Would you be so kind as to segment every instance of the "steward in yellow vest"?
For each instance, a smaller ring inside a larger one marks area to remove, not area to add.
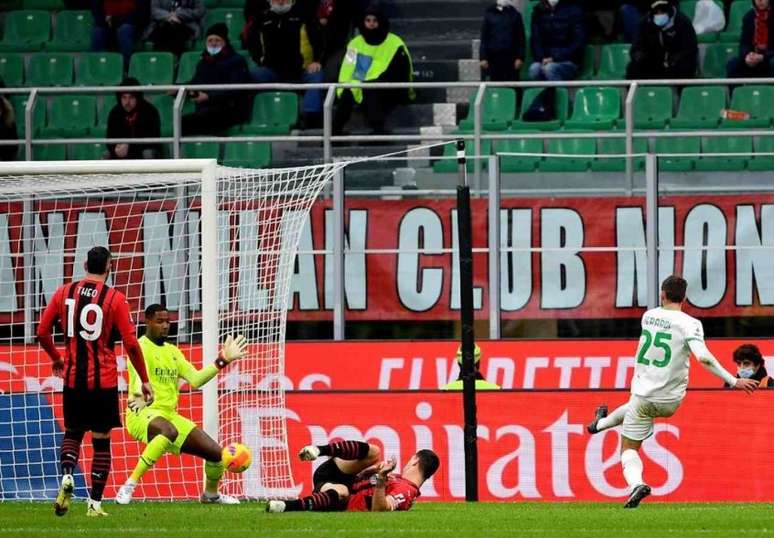
[[[500,390],[501,387],[484,379],[483,375],[479,372],[480,364],[481,350],[479,346],[475,344],[474,353],[474,360],[476,371],[475,387],[477,391],[482,390]],[[456,356],[456,360],[460,367],[460,374],[457,380],[453,381],[442,387],[440,390],[449,391],[459,391],[463,390],[462,370],[462,355],[461,348],[458,348]]]
[[[389,31],[389,21],[377,7],[370,7],[365,12],[359,26],[360,34],[349,42],[339,73],[338,82],[343,83],[365,84],[369,82],[413,82],[413,69],[409,52],[402,39]],[[385,134],[385,120],[388,113],[397,105],[414,99],[414,91],[407,89],[392,89],[382,90],[353,88],[337,90],[338,101],[334,118],[334,134],[341,134],[344,125],[348,121],[355,106],[361,106],[369,126],[375,134]]]

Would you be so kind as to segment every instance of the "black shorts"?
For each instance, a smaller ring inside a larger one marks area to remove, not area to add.
[[[316,469],[313,476],[314,492],[319,492],[321,487],[326,483],[340,484],[345,485],[350,491],[355,480],[355,475],[347,474],[341,471],[332,457]]]
[[[118,388],[108,389],[86,390],[73,389],[65,387],[63,393],[64,424],[67,430],[90,431],[104,433],[109,431],[113,428],[122,426],[120,418]]]

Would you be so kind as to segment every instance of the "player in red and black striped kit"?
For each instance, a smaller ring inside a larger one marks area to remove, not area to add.
[[[142,382],[142,391],[146,401],[153,402],[153,392],[148,379],[142,352],[136,337],[136,329],[131,319],[125,296],[105,283],[110,272],[112,259],[110,252],[105,247],[94,247],[88,253],[85,267],[87,274],[84,279],[58,287],[41,317],[37,334],[41,346],[51,359],[54,374],[64,378],[63,403],[65,432],[60,451],[61,468],[63,476],[60,490],[55,503],[55,513],[61,516],[67,512],[74,487],[73,473],[78,461],[81,442],[86,431],[92,431],[93,457],[91,475],[91,489],[87,512],[88,516],[107,516],[101,507],[101,499],[111,466],[110,431],[113,427],[121,427],[119,405],[116,358],[114,348],[116,339],[120,338],[128,355]],[[64,334],[65,346],[64,360],[55,346],[52,333],[58,321]]]

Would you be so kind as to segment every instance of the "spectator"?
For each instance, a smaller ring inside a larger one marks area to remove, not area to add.
[[[0,140],[18,140],[14,108],[10,102],[5,96],[5,94],[0,94]],[[0,161],[12,161],[16,159],[18,152],[18,146],[14,145],[2,145],[0,148]],[[5,83],[0,78],[0,88],[6,88]]]
[[[179,56],[186,50],[188,41],[197,39],[201,36],[203,20],[206,11],[202,0],[151,0],[151,23],[146,34],[146,38],[153,42],[155,50],[169,51]]]
[[[182,135],[216,134],[238,124],[243,123],[249,119],[250,107],[250,94],[244,91],[224,90],[211,90],[205,91],[190,91],[189,96],[196,105],[195,112],[182,116]],[[228,38],[228,27],[223,23],[216,23],[207,30],[205,43],[206,47],[198,64],[190,85],[233,84],[250,83],[246,59],[233,49]]]
[[[307,46],[302,47],[305,59],[309,63],[315,61],[321,64],[325,75],[325,80],[333,82],[337,80],[339,68],[356,19],[356,8],[353,4],[353,0],[312,0],[311,5],[312,12],[306,23]],[[316,47],[311,46],[314,42]]]
[[[625,41],[629,43],[635,42],[643,19],[647,15],[650,4],[653,0],[624,0],[619,10],[619,13]]]
[[[739,56],[730,60],[727,65],[727,76],[731,78],[752,77],[774,77],[774,17],[771,12],[770,5],[770,0],[752,0],[753,8],[743,17],[739,51]]]
[[[108,119],[107,138],[160,138],[160,117],[156,108],[150,103],[145,100],[141,92],[133,90],[118,92],[116,96],[117,104],[111,109]],[[152,143],[132,143],[107,144],[110,159],[152,159],[161,157],[159,145]],[[131,87],[141,85],[136,78],[127,78],[122,81],[121,86]]]
[[[319,43],[311,42],[313,60],[305,69],[301,48],[303,28],[308,16],[303,10],[303,4],[292,0],[271,0],[268,10],[248,20],[243,35],[244,43],[257,65],[249,74],[255,83],[274,83],[278,82],[293,83],[324,83],[324,73],[320,62],[322,49]],[[314,89],[305,91],[301,110],[307,127],[316,127],[322,124],[323,89]],[[319,37],[312,33],[308,38]]]
[[[652,2],[648,16],[642,21],[638,36],[630,50],[631,61],[627,67],[627,79],[646,79],[693,78],[696,72],[698,59],[698,47],[697,38],[691,20],[678,11],[677,7],[666,0],[657,0]]]
[[[736,348],[733,353],[733,359],[737,367],[737,378],[744,378],[757,380],[759,383],[759,388],[769,388],[774,387],[774,379],[770,378],[765,367],[765,362],[758,347],[752,344],[743,344]]]
[[[370,7],[365,10],[359,26],[360,34],[350,41],[339,74],[339,83],[408,82],[413,81],[413,69],[408,49],[401,38],[390,32],[389,21],[377,7]],[[362,107],[367,121],[374,134],[386,134],[385,118],[392,109],[399,104],[413,99],[413,91],[405,89],[390,89],[382,90],[353,88],[337,90],[338,102],[334,117],[333,131],[340,135],[356,104]]]
[[[582,64],[584,49],[586,45],[586,30],[583,10],[570,0],[542,0],[533,10],[531,29],[531,47],[535,62],[529,68],[528,75],[531,80],[571,80],[578,76]]]
[[[518,72],[524,62],[525,46],[525,36],[522,16],[513,4],[513,0],[496,0],[495,4],[488,7],[485,12],[481,30],[480,59],[482,70],[492,81],[511,81],[520,79]]]
[[[148,15],[148,5],[147,0],[92,0],[92,12],[94,20],[94,25],[92,31],[92,51],[118,50],[123,56],[125,68],[128,66],[130,58],[134,50],[135,42],[140,32],[146,24]]]
[[[603,41],[608,42],[615,41],[617,36],[616,17],[616,13],[621,7],[621,0],[584,0],[586,1],[577,3],[583,7],[585,12],[586,20],[587,39],[590,41]]]

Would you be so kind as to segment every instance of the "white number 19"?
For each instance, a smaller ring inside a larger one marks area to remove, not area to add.
[[[90,341],[94,341],[100,338],[102,329],[102,324],[104,315],[102,309],[98,305],[89,303],[81,311],[79,322],[81,329],[78,334],[85,340]],[[64,300],[67,308],[67,337],[74,337],[75,308],[76,300],[69,298]],[[94,312],[94,321],[89,322],[89,313]]]

